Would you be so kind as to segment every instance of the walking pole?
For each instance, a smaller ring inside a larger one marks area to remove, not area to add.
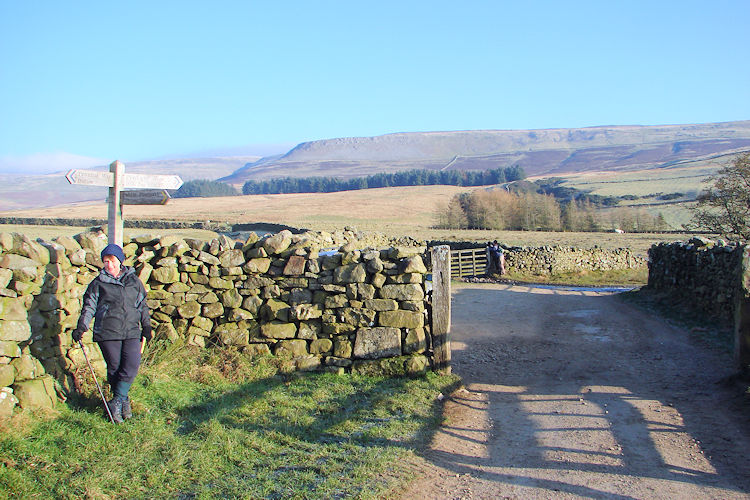
[[[102,390],[98,382],[92,366],[87,355],[82,343],[79,339],[79,345],[83,352],[85,359],[92,374],[95,383],[99,393],[103,402],[108,415],[112,423],[115,424],[115,422],[104,395]]]

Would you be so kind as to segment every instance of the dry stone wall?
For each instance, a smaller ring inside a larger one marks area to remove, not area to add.
[[[742,293],[742,261],[744,245],[726,245],[721,240],[717,242],[697,236],[687,242],[662,243],[652,246],[649,250],[649,267],[648,288],[668,295],[674,300],[686,305],[693,310],[698,311],[728,324],[733,321],[739,293]]]
[[[389,375],[418,374],[430,368],[432,343],[428,315],[426,248],[413,240],[400,241],[401,246],[378,248],[365,246],[369,240],[380,242],[349,229],[342,232],[292,234],[289,230],[259,239],[253,232],[247,241],[238,242],[223,236],[209,242],[175,237],[141,236],[125,243],[126,265],[132,265],[147,288],[155,338],[184,341],[201,348],[222,345],[277,357],[283,370],[326,370]],[[80,372],[87,369],[81,349],[72,343],[71,335],[80,313],[83,292],[102,266],[99,254],[107,242],[105,233],[93,231],[48,242],[32,240],[21,234],[0,233],[0,415],[10,415],[15,407],[47,407],[76,387]],[[89,330],[82,340],[95,370],[103,380],[106,366]],[[320,251],[329,245],[344,242],[336,251]]]
[[[594,271],[602,271],[644,268],[647,264],[646,259],[636,255],[629,249],[623,248],[613,250],[598,248],[585,249],[572,247],[554,246],[545,246],[541,247],[513,247],[505,250],[506,268],[539,275],[585,270]]]

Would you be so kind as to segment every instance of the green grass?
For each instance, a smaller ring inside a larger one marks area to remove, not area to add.
[[[458,384],[455,376],[442,377],[431,373],[419,378],[383,378],[329,374],[278,374],[272,358],[255,360],[231,350],[200,350],[162,344],[154,346],[131,390],[135,418],[115,427],[103,418],[101,405],[91,393],[61,405],[53,415],[20,414],[0,434],[0,496],[7,498],[367,498],[387,493],[406,478],[408,463],[415,450],[424,445],[441,421],[441,407],[436,395],[449,392]]]
[[[530,274],[511,269],[502,278],[515,282],[526,283],[553,284],[583,286],[637,286],[646,285],[648,278],[648,269],[644,267],[640,269],[601,271],[589,271],[583,270],[572,272],[555,273],[547,275]]]

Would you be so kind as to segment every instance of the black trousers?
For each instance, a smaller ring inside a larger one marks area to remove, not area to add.
[[[129,390],[139,369],[141,358],[141,338],[134,338],[134,339],[103,341],[98,342],[101,351],[107,365],[107,378],[113,393],[116,397],[123,398],[127,398]]]

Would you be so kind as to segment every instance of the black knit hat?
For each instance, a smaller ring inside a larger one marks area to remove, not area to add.
[[[125,259],[124,251],[119,245],[115,244],[109,244],[101,251],[101,257],[103,261],[104,256],[109,255],[113,255],[122,263]]]

